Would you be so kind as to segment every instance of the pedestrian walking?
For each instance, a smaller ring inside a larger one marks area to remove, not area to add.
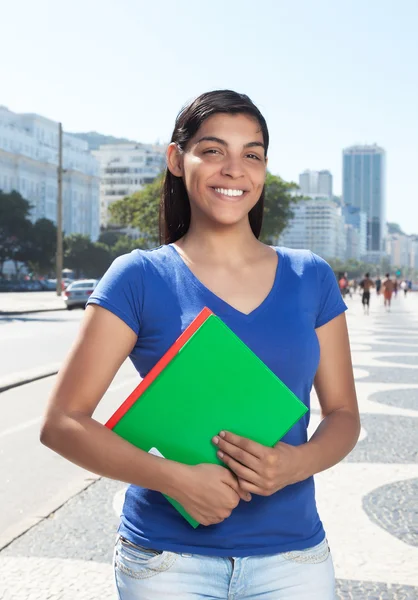
[[[366,273],[362,281],[361,282],[361,286],[363,291],[362,296],[362,301],[363,309],[365,314],[369,314],[370,306],[370,289],[374,286],[373,282],[370,278],[369,273]]]
[[[375,286],[377,295],[380,295],[381,288],[382,284],[382,281],[380,277],[376,277],[378,278],[375,281]]]
[[[349,284],[348,279],[346,274],[341,273],[339,276],[339,285],[340,291],[342,298],[345,298],[349,291]]]
[[[397,279],[395,278],[393,282],[393,294],[396,299],[397,297],[399,285]]]
[[[168,598],[258,600],[334,600],[335,584],[331,554],[316,506],[313,475],[340,462],[355,446],[360,428],[343,303],[333,271],[325,261],[308,251],[269,246],[260,242],[269,136],[264,117],[248,97],[228,90],[205,93],[180,111],[167,152],[167,167],[161,201],[162,245],[152,250],[137,250],[116,259],[91,295],[79,335],[60,373],[49,402],[41,434],[42,442],[66,458],[99,475],[128,483],[114,555],[115,577],[119,600],[159,600]],[[184,465],[139,450],[93,419],[93,413],[117,371],[128,355],[141,376],[145,376],[205,305],[218,315],[309,408],[310,387],[314,383],[325,418],[308,442],[306,415],[272,448],[241,437],[234,431],[214,432],[213,447],[224,466],[210,464]],[[165,499],[163,493],[179,502],[201,525],[194,530]]]
[[[384,280],[382,285],[383,289],[384,297],[384,306],[386,307],[387,311],[390,311],[392,297],[394,290],[394,283],[390,277],[389,273],[386,274],[386,279]]]
[[[400,286],[404,293],[404,297],[406,298],[407,297],[408,289],[408,282],[405,280],[403,280],[400,285]]]

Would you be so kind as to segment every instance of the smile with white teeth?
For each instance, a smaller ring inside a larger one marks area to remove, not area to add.
[[[226,196],[233,197],[242,196],[244,192],[243,190],[230,189],[218,188],[214,188],[216,192]]]

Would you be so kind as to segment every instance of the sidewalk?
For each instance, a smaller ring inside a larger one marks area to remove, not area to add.
[[[66,309],[64,301],[64,295],[58,297],[55,291],[42,291],[38,292],[0,292],[0,316],[47,311],[62,310]]]
[[[371,316],[363,315],[359,296],[346,300],[349,306],[348,319],[357,392],[362,419],[362,433],[356,448],[342,463],[316,477],[318,507],[327,532],[336,570],[338,600],[418,600],[418,534],[415,521],[418,484],[418,294],[394,300],[391,313],[386,313],[379,298],[372,294]],[[111,561],[115,534],[125,489],[123,484],[101,478],[18,539],[0,553],[0,600],[110,600],[116,598],[113,582]],[[312,402],[311,433],[319,422],[319,406],[313,393]]]

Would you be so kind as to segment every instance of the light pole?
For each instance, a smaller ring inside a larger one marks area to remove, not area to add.
[[[63,208],[62,205],[62,176],[63,172],[62,163],[62,124],[59,122],[59,137],[58,158],[57,179],[58,183],[57,206],[57,233],[56,264],[56,290],[57,296],[61,296],[62,292],[62,280],[63,258],[63,242],[62,219]]]

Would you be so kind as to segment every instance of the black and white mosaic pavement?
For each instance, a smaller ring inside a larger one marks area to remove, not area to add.
[[[417,366],[418,364],[418,355],[388,355],[390,356],[384,355],[386,356],[379,356],[375,358],[375,360],[395,363],[404,365],[408,365]]]
[[[377,489],[364,497],[363,502],[363,507],[371,520],[391,534],[407,544],[418,547],[418,479],[413,479],[387,485]]]
[[[369,396],[369,400],[391,406],[418,411],[418,388],[387,390],[373,393]]]

